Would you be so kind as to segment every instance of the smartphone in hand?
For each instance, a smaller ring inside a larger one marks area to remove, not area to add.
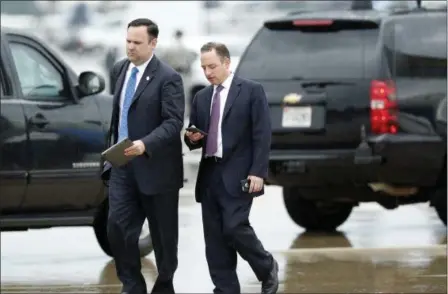
[[[192,127],[187,127],[186,130],[187,131],[194,133],[199,133],[205,136],[207,135],[207,133],[194,126],[190,126]]]
[[[250,179],[244,179],[246,180],[241,180],[241,187],[243,192],[248,193],[249,193],[249,192],[251,181]]]

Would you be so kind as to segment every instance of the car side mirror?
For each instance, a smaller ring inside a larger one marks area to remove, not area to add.
[[[87,96],[93,95],[97,94],[101,92],[105,89],[105,79],[100,75],[90,71],[85,71],[80,74],[78,78],[78,91],[80,95],[80,98]]]

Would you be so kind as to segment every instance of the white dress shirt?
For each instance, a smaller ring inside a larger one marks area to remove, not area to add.
[[[222,124],[223,114],[228,95],[232,82],[233,78],[233,74],[232,72],[222,84],[221,84],[223,88],[220,93],[220,117],[218,127],[218,131],[217,140],[218,138],[217,147],[217,152],[212,155],[217,157],[222,158],[223,154],[222,141]],[[211,114],[211,110],[213,103],[214,96],[216,92],[217,87],[215,84],[212,97],[210,112]]]
[[[129,63],[129,65],[126,74],[120,97],[120,108],[119,125],[121,122],[121,117],[123,106],[125,95],[127,84],[129,79],[131,75],[132,70],[135,66],[138,70],[138,72],[136,76],[136,88],[134,91],[136,90],[143,75],[146,68],[152,59],[152,55],[146,62],[138,66],[133,65],[135,64]]]

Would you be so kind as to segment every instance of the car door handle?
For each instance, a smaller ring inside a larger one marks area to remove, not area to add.
[[[29,120],[29,124],[32,125],[34,125],[40,128],[42,128],[48,124],[50,122],[41,114],[36,114],[35,116],[30,118]]]

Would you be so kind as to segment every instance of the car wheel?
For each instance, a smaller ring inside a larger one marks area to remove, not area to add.
[[[350,203],[335,202],[316,200],[310,200],[304,197],[298,188],[292,187],[294,188],[287,187],[289,188],[283,188],[283,196],[286,209],[289,215],[294,222],[308,231],[334,232],[334,231],[347,220],[350,215],[354,205]]]
[[[113,257],[111,249],[107,235],[108,207],[108,202],[106,199],[99,208],[94,220],[93,226],[96,238],[101,248],[107,256]],[[144,257],[151,253],[153,249],[152,241],[149,229],[149,225],[147,220],[145,220],[144,224],[143,224],[139,239],[139,244],[140,256]]]

